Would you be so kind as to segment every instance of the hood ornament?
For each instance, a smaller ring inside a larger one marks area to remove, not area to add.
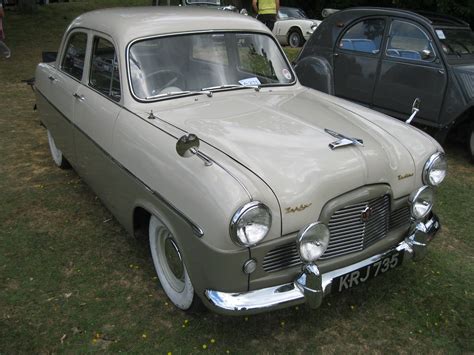
[[[329,144],[329,147],[333,150],[337,148],[345,146],[352,145],[364,146],[363,141],[362,139],[353,138],[347,137],[341,134],[331,130],[325,128],[325,132],[336,138],[338,138],[338,140],[333,142]]]

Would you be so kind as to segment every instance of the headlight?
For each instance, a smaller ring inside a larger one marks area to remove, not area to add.
[[[425,164],[423,171],[423,180],[424,184],[431,186],[439,186],[444,179],[446,175],[447,169],[447,162],[444,153],[439,152],[432,155]]]
[[[419,189],[415,191],[410,195],[409,200],[411,214],[414,219],[417,220],[421,219],[427,216],[431,210],[433,205],[433,191],[431,187],[427,186],[424,186]]]
[[[315,222],[302,229],[298,234],[297,238],[297,242],[299,254],[302,261],[309,263],[309,262],[313,262],[320,258],[323,255],[327,248],[329,243],[329,235],[330,235],[328,227],[324,224],[320,222]]]
[[[243,205],[234,215],[230,224],[230,234],[233,241],[238,245],[247,247],[254,245],[263,240],[270,230],[272,219],[271,213],[268,207],[262,203],[257,201],[256,201]]]

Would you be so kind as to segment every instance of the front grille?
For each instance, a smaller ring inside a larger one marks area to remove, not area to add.
[[[332,216],[328,225],[330,232],[330,242],[328,248],[321,258],[322,260],[336,257],[348,254],[362,250],[385,237],[390,229],[398,228],[404,225],[408,226],[410,217],[408,208],[399,209],[390,213],[390,197],[386,195],[376,199],[347,206],[335,212]],[[285,269],[301,264],[297,249],[296,242],[291,242],[278,247],[269,251],[265,256],[262,263],[263,269],[267,272],[273,272]],[[367,208],[371,208],[371,216],[365,223],[361,218],[362,211],[366,210]]]
[[[408,206],[406,207],[400,208],[392,212],[390,217],[389,230],[396,229],[402,227],[406,227],[408,229],[411,218],[410,210]]]

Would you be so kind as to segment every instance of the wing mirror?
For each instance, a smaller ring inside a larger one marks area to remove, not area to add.
[[[195,155],[205,162],[205,166],[211,166],[212,162],[209,158],[199,151],[200,141],[198,137],[194,134],[187,134],[178,139],[176,146],[176,150],[178,154],[182,157],[186,158],[191,157]]]
[[[410,124],[413,120],[417,114],[420,110],[421,100],[420,98],[416,98],[413,103],[412,108],[412,113],[410,117],[405,121],[405,123]]]
[[[248,11],[244,8],[240,10],[240,14],[246,16],[248,16]]]

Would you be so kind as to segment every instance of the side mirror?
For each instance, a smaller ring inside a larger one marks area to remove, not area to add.
[[[432,58],[433,56],[433,55],[432,51],[428,50],[429,49],[424,49],[421,53],[421,57],[423,60],[427,60]]]
[[[240,14],[243,15],[248,16],[248,11],[244,8],[240,10]]]
[[[421,99],[420,98],[416,98],[413,103],[412,106],[412,113],[410,117],[405,121],[408,124],[410,124],[420,110],[421,103]]]
[[[183,136],[177,141],[176,148],[177,153],[182,157],[190,157],[194,155],[196,155],[199,150],[200,143],[199,139],[196,135],[192,134],[188,134]]]
[[[195,155],[205,162],[206,167],[212,165],[212,160],[199,151],[200,141],[198,137],[194,134],[187,134],[178,139],[176,146],[176,150],[178,154],[182,157],[186,158],[191,157]]]

